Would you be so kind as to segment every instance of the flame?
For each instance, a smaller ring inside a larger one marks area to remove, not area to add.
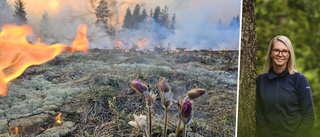
[[[120,42],[119,40],[115,46],[115,47],[117,51],[122,43],[121,40]]]
[[[63,113],[59,113],[55,118],[57,123],[61,124],[62,123],[60,119],[62,114]]]
[[[125,52],[129,52],[129,50],[127,49],[125,49]]]
[[[225,51],[229,51],[227,49],[223,49]]]
[[[18,130],[19,132],[18,127],[16,127],[12,130],[13,129],[9,128],[9,134],[15,134],[16,137],[18,134]]]
[[[222,53],[222,51],[218,51],[218,53]]]
[[[145,50],[143,50],[143,53],[147,53],[147,51]]]
[[[18,127],[15,127],[14,130],[15,130],[15,134],[18,135],[18,130],[19,132]]]
[[[70,49],[66,45],[59,43],[50,46],[42,43],[33,44],[27,41],[27,36],[32,34],[32,30],[29,26],[23,25],[25,26],[5,25],[2,30],[0,34],[0,96],[4,96],[7,95],[6,90],[9,82],[22,74],[27,67],[34,65],[39,65],[52,59],[56,56],[64,51],[69,51]],[[80,51],[86,52],[89,45],[89,43],[86,37],[87,25],[82,25],[78,27],[78,32],[73,43],[71,47],[71,52]]]
[[[36,44],[37,43],[41,43],[42,39],[40,38],[34,38]]]
[[[138,43],[139,48],[140,47],[146,45],[147,41],[145,40],[139,40]]]
[[[157,48],[161,48],[160,44],[158,47],[157,45]]]

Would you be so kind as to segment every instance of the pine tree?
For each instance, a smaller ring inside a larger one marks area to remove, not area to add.
[[[0,0],[0,31],[1,29],[1,28],[3,25],[13,23],[13,17],[9,3],[8,4],[7,0]]]
[[[230,24],[229,27],[231,29],[236,29],[240,28],[240,23],[239,14],[237,17],[233,17],[233,19],[232,19]]]
[[[169,16],[168,11],[169,7],[166,5],[164,9],[163,8],[160,14],[159,21],[160,21],[159,24],[166,27],[167,29],[169,25]]]
[[[96,23],[102,26],[103,26],[107,33],[108,31],[108,19],[110,10],[108,8],[108,3],[104,0],[100,0],[98,7],[96,9],[96,14],[95,12],[97,19]]]
[[[153,9],[151,7],[150,13],[150,17],[153,17]]]
[[[257,136],[256,132],[256,94],[255,90],[256,90],[257,67],[257,42],[256,25],[255,23],[256,21],[254,1],[250,0],[243,0],[242,20],[241,47],[240,67],[239,91],[238,116],[238,129],[237,136],[241,137],[245,137],[250,136],[250,137]]]
[[[135,7],[135,8],[132,15],[133,25],[133,27],[137,29],[138,27],[138,25],[142,20],[140,12],[140,7],[138,3]]]
[[[25,9],[25,3],[21,0],[15,0],[14,5],[15,9],[14,20],[15,24],[20,25],[26,24],[27,22],[26,14]]]
[[[143,19],[141,21],[145,20],[147,17],[148,16],[146,10],[144,8],[141,15],[141,19]]]
[[[49,30],[50,26],[49,17],[47,13],[48,12],[44,12],[44,13],[41,20],[40,25],[40,37],[43,39],[49,38],[50,32]]]
[[[127,8],[126,14],[124,20],[123,24],[123,28],[132,28],[133,26],[133,21],[131,12],[130,8]]]
[[[176,14],[174,13],[171,20],[170,26],[170,30],[173,34],[175,30],[176,20]]]
[[[153,16],[154,19],[156,23],[159,23],[160,22],[160,18],[161,14],[160,16],[161,12],[160,6],[157,6],[154,11]]]

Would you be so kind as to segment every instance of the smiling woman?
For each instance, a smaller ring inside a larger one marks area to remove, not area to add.
[[[267,54],[267,60],[264,69],[265,73],[258,75],[257,88],[256,92],[257,96],[257,124],[258,136],[262,137],[277,136],[286,136],[303,137],[310,136],[314,121],[314,112],[312,94],[310,86],[305,76],[296,70],[294,51],[290,40],[285,36],[277,36],[271,40]]]

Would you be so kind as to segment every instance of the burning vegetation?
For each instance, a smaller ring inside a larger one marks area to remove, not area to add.
[[[237,36],[239,28],[239,18],[233,18],[230,24],[223,26],[220,21],[217,26],[207,25],[212,29],[189,31],[196,34],[186,37],[184,31],[178,31],[176,14],[170,15],[168,5],[162,9],[158,5],[148,13],[137,3],[132,13],[130,7],[126,8],[126,16],[119,17],[117,9],[126,3],[111,0],[108,4],[106,0],[91,0],[91,7],[86,9],[93,8],[94,18],[89,18],[89,26],[79,26],[76,38],[70,38],[71,31],[62,30],[71,27],[67,23],[74,24],[73,19],[60,21],[49,21],[49,14],[45,12],[39,25],[41,29],[30,42],[27,37],[33,32],[27,25],[26,13],[24,9],[25,3],[21,0],[16,0],[15,5],[16,11],[13,19],[1,20],[0,47],[0,136],[138,136],[142,134],[152,136],[175,134],[195,136],[234,136],[235,130],[238,50],[213,50],[211,45],[217,45],[228,42],[219,40],[223,38],[215,38],[219,42],[207,37],[216,35],[197,36],[197,32],[204,34],[208,31],[216,30],[218,34]],[[50,8],[56,12],[65,8],[62,4],[52,0]],[[56,42],[68,40],[73,41],[70,46]],[[6,1],[1,1],[1,9],[8,8]],[[14,23],[22,26],[4,25],[8,23]],[[87,49],[90,40],[91,49]],[[189,45],[203,46],[196,48]],[[80,20],[88,20],[79,16]],[[237,46],[230,43],[231,48]],[[119,21],[118,17],[123,19],[123,22]],[[116,21],[110,19],[117,17]],[[67,24],[57,25],[62,22]],[[183,130],[179,129],[183,126]]]

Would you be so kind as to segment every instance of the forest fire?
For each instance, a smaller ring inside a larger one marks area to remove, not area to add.
[[[59,113],[55,118],[57,123],[61,124],[62,123],[60,119],[61,119],[61,117],[62,113]]]
[[[115,48],[117,51],[122,43],[121,41],[118,41],[116,45],[115,44]]]
[[[18,127],[16,127],[12,130],[9,131],[11,131],[10,134],[15,134],[17,136],[19,131]]]
[[[146,45],[147,44],[147,40],[139,40],[138,43],[139,48],[140,47]]]
[[[79,26],[77,34],[71,46],[71,49],[66,45],[59,43],[52,45],[48,45],[41,43],[37,43],[33,44],[27,41],[26,37],[32,34],[32,29],[28,26],[25,25],[23,26],[5,25],[2,30],[0,34],[0,65],[1,63],[0,70],[0,96],[6,96],[7,94],[6,90],[9,82],[14,79],[21,75],[24,71],[26,69],[30,66],[35,65],[39,65],[52,59],[62,52],[67,51],[73,52],[78,51],[86,52],[89,45],[86,35],[87,27],[86,25]]]
[[[187,52],[192,51],[198,51],[196,52],[202,51],[206,51],[218,53],[220,54],[224,52],[233,51],[238,51],[238,49],[224,49],[220,50],[216,49],[209,49],[195,50],[191,50],[188,48],[176,48],[176,50],[164,50],[166,49],[162,47],[164,46],[159,45],[155,47],[146,47],[142,49],[143,48],[139,48],[143,46],[148,46],[146,40],[138,40],[138,46],[134,46],[135,44],[130,48],[128,46],[124,45],[123,45],[122,41],[117,41],[115,46],[115,50],[123,50],[125,52],[136,51],[134,52],[142,51],[142,53],[146,53],[155,51],[159,51],[171,53]]]

